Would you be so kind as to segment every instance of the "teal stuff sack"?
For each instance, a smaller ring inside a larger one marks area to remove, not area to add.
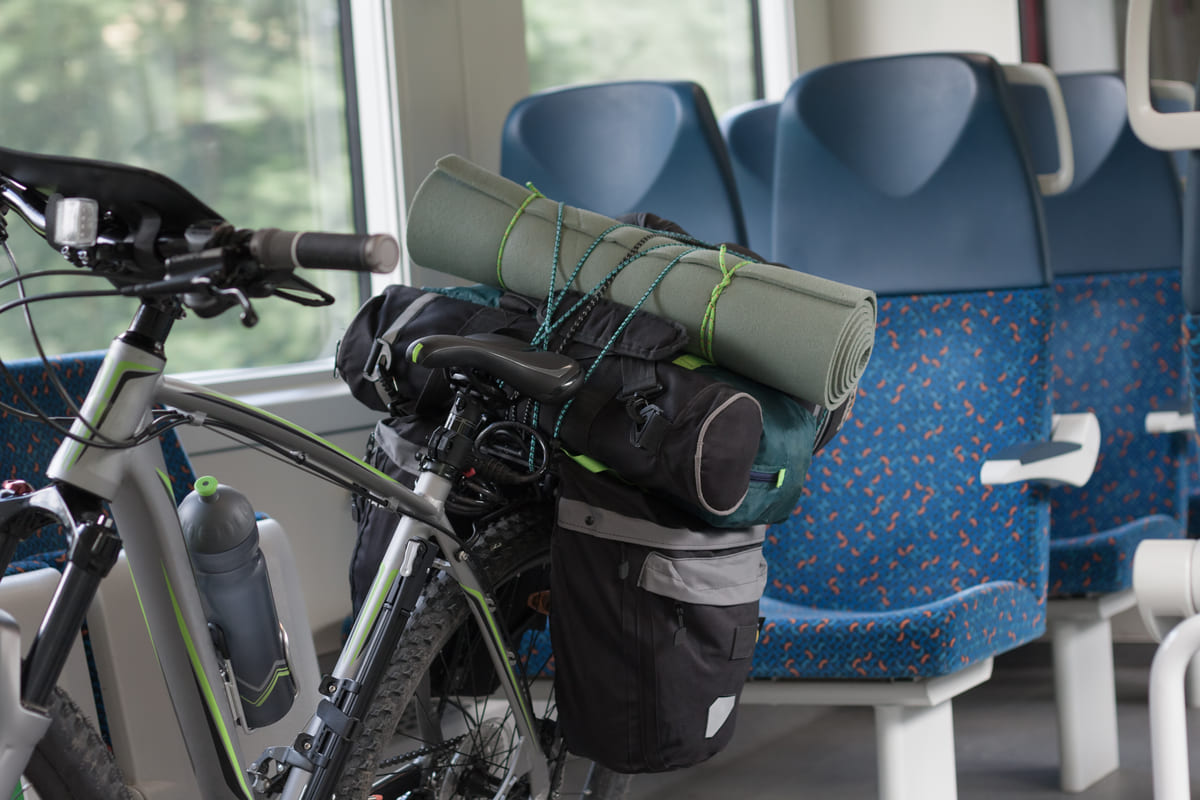
[[[761,524],[775,524],[786,520],[798,505],[817,440],[819,421],[811,406],[787,394],[768,387],[742,375],[717,366],[695,356],[688,355],[675,359],[675,363],[727,384],[750,395],[758,401],[762,412],[762,435],[751,469],[749,487],[745,498],[735,511],[721,517],[693,507],[692,512],[712,526],[724,528],[737,528]]]

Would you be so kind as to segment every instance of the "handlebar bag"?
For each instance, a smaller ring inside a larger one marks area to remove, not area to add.
[[[551,554],[550,633],[560,725],[568,750],[622,773],[659,772],[695,765],[720,752],[732,738],[742,686],[748,676],[759,631],[759,601],[767,580],[767,566],[761,551],[765,528],[716,529],[616,479],[564,461]]]

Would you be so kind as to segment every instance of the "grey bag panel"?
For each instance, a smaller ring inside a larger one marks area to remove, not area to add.
[[[376,447],[388,457],[392,463],[401,467],[415,464],[417,452],[424,448],[422,444],[404,438],[385,420],[377,421],[374,432]]]
[[[653,548],[673,550],[722,550],[763,543],[767,526],[762,525],[739,529],[702,528],[694,529],[664,526],[643,518],[627,516],[611,509],[593,506],[579,500],[563,497],[558,502],[558,524],[562,527],[576,532]]]
[[[766,586],[768,566],[759,547],[744,551],[710,558],[676,558],[657,552],[650,553],[643,564],[638,580],[638,586],[654,593],[684,602],[718,606],[728,606],[757,602],[761,597]]]

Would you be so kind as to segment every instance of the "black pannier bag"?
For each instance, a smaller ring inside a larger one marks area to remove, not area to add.
[[[558,336],[540,344],[578,359],[588,376],[581,391],[563,409],[524,403],[519,416],[579,455],[648,490],[662,493],[684,507],[715,519],[735,513],[747,495],[756,455],[763,439],[761,406],[755,396],[701,370],[675,364],[686,344],[686,333],[679,324],[605,300],[589,303],[585,312],[561,322]],[[545,307],[521,296],[471,287],[471,300],[394,285],[364,305],[348,329],[337,354],[338,369],[358,400],[379,410],[439,410],[448,407],[451,392],[443,373],[414,365],[404,357],[409,343],[431,333],[498,333],[529,341],[535,337],[546,312]],[[568,293],[558,307],[570,309],[580,296]],[[497,305],[479,305],[480,299]]]
[[[765,528],[716,529],[624,483],[563,460],[551,564],[550,626],[560,727],[569,750],[621,773],[657,772],[692,766],[716,754],[731,741],[741,689],[750,669],[759,629],[758,605],[768,575],[761,549]]]
[[[439,422],[436,418],[409,415],[401,417],[391,417],[378,422],[368,440],[364,461],[411,489],[415,486],[419,468],[417,453],[422,449]],[[353,514],[357,528],[357,536],[350,567],[350,581],[353,615],[357,615],[375,577],[384,553],[399,521],[399,516],[394,512],[354,495],[353,500]]]

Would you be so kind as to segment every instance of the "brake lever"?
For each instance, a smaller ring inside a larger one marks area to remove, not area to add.
[[[259,320],[258,316],[246,294],[241,289],[235,288],[227,288],[223,289],[213,288],[211,290],[215,295],[225,297],[232,297],[238,304],[241,308],[240,319],[243,326],[247,328],[254,327]]]

